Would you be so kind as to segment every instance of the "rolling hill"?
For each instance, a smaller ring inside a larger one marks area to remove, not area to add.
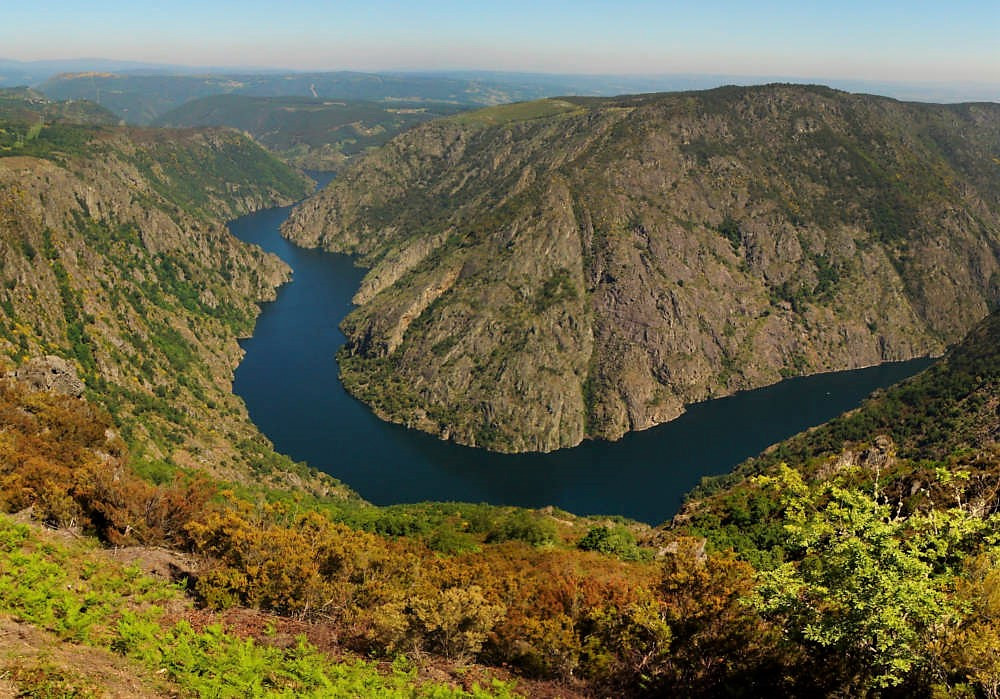
[[[433,102],[460,105],[487,105],[536,98],[547,94],[544,86],[514,84],[497,81],[433,76],[378,74],[347,72],[183,75],[156,73],[149,74],[98,72],[60,74],[37,86],[38,90],[55,100],[87,99],[106,107],[128,123],[145,125],[171,110],[191,100],[221,94],[236,94],[261,97],[308,97],[357,101],[402,102]]]

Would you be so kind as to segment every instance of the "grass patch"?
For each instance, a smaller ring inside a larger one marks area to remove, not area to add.
[[[555,99],[543,99],[535,101],[494,106],[468,113],[460,114],[449,118],[452,122],[463,125],[482,126],[492,126],[555,116],[561,114],[586,111],[584,108],[567,101]]]

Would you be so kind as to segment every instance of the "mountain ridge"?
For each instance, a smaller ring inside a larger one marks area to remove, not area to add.
[[[153,122],[154,126],[183,127],[228,126],[250,134],[262,145],[291,164],[311,170],[334,171],[341,169],[349,160],[384,143],[400,132],[417,124],[439,116],[452,114],[465,108],[450,103],[390,101],[384,102],[308,97],[268,97],[233,94],[224,94],[194,99],[159,116]]]
[[[1000,105],[926,105],[844,93],[821,86],[773,85],[613,98],[567,98],[489,108],[418,126],[356,165],[294,211],[283,233],[299,244],[355,254],[369,270],[343,327],[350,341],[339,362],[346,387],[382,417],[468,444],[503,451],[545,451],[576,444],[585,437],[611,438],[671,419],[693,402],[779,381],[783,377],[939,354],[995,306],[1000,298]]]

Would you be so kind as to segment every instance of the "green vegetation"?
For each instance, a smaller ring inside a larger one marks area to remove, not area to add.
[[[579,549],[587,551],[594,551],[615,556],[624,560],[649,560],[652,552],[643,549],[638,546],[634,535],[629,529],[621,525],[611,527],[605,526],[592,527],[578,543]]]
[[[56,282],[62,305],[63,315],[66,327],[66,335],[71,354],[81,366],[86,377],[93,382],[97,375],[97,367],[91,347],[91,341],[87,334],[84,322],[85,318],[81,294],[73,288],[67,271],[60,261],[58,254],[52,242],[52,231],[46,228],[42,233],[44,254],[49,263]]]
[[[742,242],[742,234],[740,230],[739,223],[731,217],[727,216],[723,221],[718,228],[720,234],[724,236],[730,243],[734,251],[737,252]]]
[[[997,520],[975,518],[961,509],[914,514],[909,517],[894,517],[890,504],[861,491],[831,483],[809,489],[797,472],[784,467],[776,477],[761,479],[760,484],[780,494],[791,561],[761,573],[752,603],[765,615],[780,619],[791,639],[835,653],[857,685],[850,689],[862,692],[902,684],[917,667],[932,660],[927,656],[927,642],[947,623],[962,616],[960,602],[947,594],[957,573],[955,563],[976,552],[985,531],[996,530]]]
[[[420,681],[405,662],[396,663],[390,673],[381,672],[376,664],[359,661],[335,662],[301,637],[287,648],[268,643],[267,634],[260,640],[237,635],[216,621],[197,630],[187,618],[168,622],[162,605],[178,603],[183,594],[177,587],[141,574],[136,568],[119,566],[88,546],[62,544],[0,516],[0,612],[55,634],[59,639],[105,648],[146,665],[150,674],[157,673],[186,695],[206,697],[348,696],[427,697],[514,697],[511,687],[495,681],[487,688],[474,687],[468,692],[446,685]],[[14,674],[17,684],[34,692],[25,696],[98,697],[97,688],[52,670],[22,668]]]
[[[117,123],[114,115],[92,103],[84,101],[55,102],[30,89],[0,89],[0,157],[12,155],[31,155],[41,157],[60,158],[81,153],[89,139],[88,129],[97,126],[107,126]]]
[[[336,100],[307,97],[257,97],[234,94],[210,96],[188,102],[155,119],[157,125],[179,127],[228,126],[249,133],[260,143],[285,160],[302,167],[326,170],[339,169],[350,158],[385,143],[399,133],[427,120],[453,114],[466,108],[450,103],[395,100],[389,103],[349,100]]]
[[[560,268],[553,276],[545,280],[534,301],[534,308],[536,313],[541,313],[553,306],[560,305],[565,302],[575,300],[580,296],[568,269]]]
[[[531,102],[523,102],[507,105],[499,105],[452,117],[453,122],[464,125],[479,126],[491,126],[502,125],[582,111],[578,106],[567,100],[549,99],[544,99]]]
[[[38,136],[45,124],[74,124],[84,126],[105,126],[117,124],[117,120],[111,112],[90,101],[84,100],[53,101],[36,91],[28,88],[0,88],[0,122],[30,124],[29,129],[34,131],[34,135],[27,140]]]
[[[243,139],[223,137],[210,145],[212,158],[204,158],[205,154],[161,136],[133,155],[131,161],[147,179],[161,197],[190,215],[204,217],[217,213],[218,200],[228,197],[243,184],[252,181],[255,189],[275,193],[284,198],[295,198],[309,191],[305,178],[286,167],[262,150]]]
[[[93,129],[89,127],[56,124],[39,128],[8,123],[0,128],[0,157],[15,155],[41,157],[64,162],[69,158],[81,155],[86,151],[93,134]],[[33,132],[35,137],[28,139],[27,135]]]

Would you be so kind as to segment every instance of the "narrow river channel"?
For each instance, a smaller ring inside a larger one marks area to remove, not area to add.
[[[672,517],[686,493],[705,475],[721,474],[775,442],[827,420],[857,405],[870,392],[912,375],[931,363],[924,359],[859,370],[791,379],[770,387],[693,405],[676,421],[628,436],[618,442],[591,442],[549,454],[500,455],[441,441],[434,437],[379,420],[366,407],[346,393],[339,380],[335,354],[345,340],[337,325],[352,307],[350,301],[364,273],[346,256],[297,247],[280,236],[279,227],[289,214],[290,206],[262,211],[233,221],[229,229],[239,238],[277,254],[294,268],[294,280],[280,289],[277,300],[264,306],[253,336],[242,344],[247,353],[235,376],[234,391],[246,401],[253,420],[280,451],[337,477],[375,504],[385,504],[431,500],[484,502],[534,507],[553,505],[580,514],[615,514],[655,524]]]

